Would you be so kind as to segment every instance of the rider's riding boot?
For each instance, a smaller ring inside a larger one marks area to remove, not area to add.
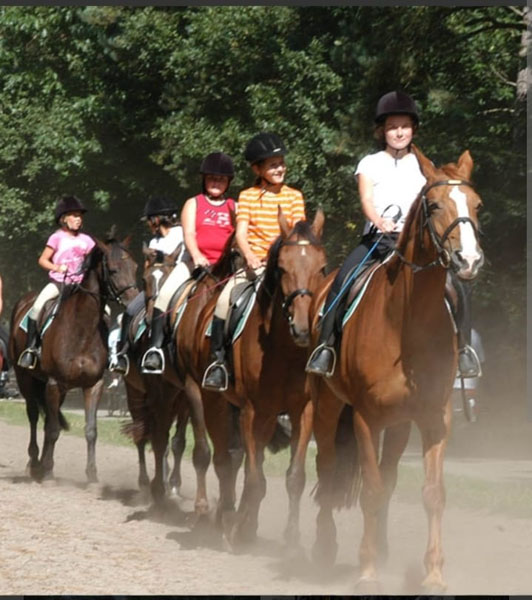
[[[147,374],[160,374],[164,371],[165,365],[164,353],[161,348],[164,340],[164,313],[159,309],[154,308],[152,319],[150,339],[151,347],[145,353],[141,362],[141,372]]]
[[[39,353],[38,349],[39,341],[39,337],[36,320],[28,317],[27,324],[27,340],[26,347],[19,357],[17,364],[23,368],[36,369]]]
[[[123,312],[119,340],[116,354],[110,358],[109,371],[127,376],[129,369],[129,358],[127,354],[129,346],[128,332],[133,316],[127,312]]]
[[[314,349],[309,358],[305,369],[306,372],[313,373],[329,377],[333,375],[336,364],[336,351],[334,347],[335,342],[334,325],[335,327],[336,309],[328,311],[325,315],[322,322],[318,346]]]
[[[202,383],[202,387],[209,390],[222,392],[226,390],[228,386],[229,375],[225,359],[224,332],[225,324],[225,320],[215,316],[214,315],[211,328],[211,355],[215,359],[207,368],[204,374]]]
[[[472,378],[481,376],[481,366],[479,358],[475,350],[471,345],[466,344],[459,348],[458,359],[458,367],[461,378]]]

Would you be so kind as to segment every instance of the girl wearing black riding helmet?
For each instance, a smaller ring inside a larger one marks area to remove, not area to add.
[[[294,226],[297,221],[305,219],[304,199],[301,192],[285,184],[286,167],[284,159],[286,148],[280,137],[274,133],[260,133],[252,138],[248,143],[245,150],[245,157],[256,177],[255,184],[239,194],[236,233],[236,241],[248,268],[237,272],[226,284],[217,301],[211,329],[211,353],[213,361],[206,369],[202,384],[204,388],[223,392],[228,386],[228,372],[225,360],[224,335],[225,322],[229,309],[229,301],[232,289],[239,283],[247,280],[252,272],[255,278],[263,273],[268,252],[271,245],[280,234],[280,228],[278,224],[278,207],[280,206],[290,226]]]
[[[235,210],[235,201],[227,196],[227,191],[234,176],[234,168],[232,158],[227,154],[218,151],[209,154],[203,160],[199,168],[202,179],[202,193],[188,199],[184,204],[181,215],[186,251],[182,262],[177,264],[163,285],[154,305],[152,324],[152,343],[142,359],[141,368],[144,373],[161,373],[164,369],[164,354],[161,349],[164,337],[163,327],[165,315],[171,298],[180,285],[191,277],[191,267],[208,267],[216,263],[224,250],[227,240],[234,230],[232,216]]]
[[[46,302],[59,296],[62,284],[80,284],[84,275],[80,270],[85,257],[95,246],[95,240],[90,236],[81,232],[84,214],[86,209],[80,199],[75,196],[64,196],[57,201],[55,209],[55,220],[59,227],[48,239],[38,261],[39,265],[47,271],[50,281],[41,291],[35,300],[28,316],[27,325],[27,338],[26,347],[18,359],[18,365],[25,368],[34,369],[37,365],[39,341],[39,336],[37,328],[37,321]]]
[[[375,136],[381,146],[381,151],[366,156],[359,163],[355,172],[362,208],[366,221],[361,242],[347,257],[337,274],[326,299],[318,346],[313,351],[307,363],[306,371],[330,377],[335,369],[337,333],[336,316],[339,305],[344,303],[350,285],[344,286],[345,279],[363,262],[367,264],[369,259],[382,261],[394,248],[410,208],[426,182],[416,157],[411,151],[412,139],[419,126],[419,116],[416,104],[410,96],[400,91],[393,91],[382,96],[377,103],[375,118]],[[459,368],[463,376],[475,376],[480,365],[472,347],[468,345],[470,337],[470,322],[462,322],[460,339]]]
[[[178,209],[174,201],[164,196],[150,197],[145,205],[141,220],[145,222],[153,236],[148,245],[149,249],[159,250],[168,256],[176,252],[176,265],[174,271],[179,267],[183,252],[183,230],[178,220]],[[145,304],[145,292],[140,292],[128,305],[126,310],[121,317],[120,330],[119,340],[114,350],[110,345],[110,356],[109,371],[126,375],[129,370],[129,362],[127,351],[129,347],[128,340],[128,330],[132,320]],[[156,325],[151,329],[152,344],[158,343],[160,335]],[[164,285],[163,285],[159,294],[163,293]],[[166,294],[163,302],[167,299]]]

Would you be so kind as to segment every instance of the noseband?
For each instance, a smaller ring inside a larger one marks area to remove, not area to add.
[[[282,312],[287,321],[291,324],[293,320],[292,316],[289,312],[290,307],[296,297],[301,296],[306,296],[313,297],[313,292],[307,288],[298,288],[285,297],[284,298],[282,304]],[[287,241],[282,243],[281,246],[310,246],[321,247],[321,244],[314,244],[308,240],[297,240],[295,241]]]
[[[444,186],[459,186],[464,185],[473,188],[472,183],[466,180],[449,179],[434,182],[424,187],[421,193],[422,197],[423,222],[420,231],[420,240],[422,245],[422,232],[425,227],[428,229],[430,239],[437,251],[437,259],[424,265],[419,265],[409,262],[396,248],[395,252],[404,263],[411,267],[414,272],[415,272],[439,265],[446,269],[450,268],[452,264],[451,254],[444,246],[451,232],[461,223],[468,223],[472,226],[475,236],[478,241],[478,229],[473,220],[467,216],[458,217],[445,229],[444,233],[440,236],[436,233],[431,218],[431,211],[429,210],[427,194],[433,187]]]

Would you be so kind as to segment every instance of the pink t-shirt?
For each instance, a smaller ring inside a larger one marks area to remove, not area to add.
[[[54,264],[61,265],[66,264],[68,269],[66,273],[49,271],[49,277],[56,282],[75,283],[80,283],[83,278],[83,273],[75,275],[80,269],[85,257],[92,249],[95,245],[94,240],[89,236],[83,233],[79,233],[75,236],[71,235],[63,230],[59,229],[51,235],[45,244],[54,250],[51,260]]]

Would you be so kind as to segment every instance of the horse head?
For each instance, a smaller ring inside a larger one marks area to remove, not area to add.
[[[427,180],[421,195],[421,208],[425,227],[438,255],[439,262],[446,268],[450,268],[462,279],[468,280],[476,277],[484,261],[484,254],[479,244],[478,235],[479,230],[478,215],[482,202],[472,185],[470,178],[473,167],[473,160],[468,150],[464,151],[456,163],[452,163],[436,168],[431,161],[424,156],[419,149],[413,146],[413,151],[419,162],[422,171]]]
[[[127,235],[121,242],[114,238],[114,229],[107,236],[105,241],[96,240],[96,246],[101,255],[101,282],[107,296],[111,299],[123,305],[127,305],[138,293],[138,289],[136,283],[136,278],[137,264],[129,251],[129,246],[131,237]]]
[[[148,320],[151,320],[154,303],[160,292],[162,286],[175,266],[182,247],[181,243],[172,254],[166,254],[159,250],[148,248],[145,243],[143,246],[143,253],[145,260],[144,264],[143,279],[144,289],[146,297],[146,312]]]
[[[289,324],[291,334],[296,345],[304,347],[309,345],[310,338],[310,324],[309,311],[311,298],[324,278],[327,261],[326,254],[321,239],[324,221],[324,212],[319,208],[311,225],[306,221],[300,221],[291,229],[279,206],[278,218],[281,234],[271,249],[265,279],[265,288],[268,284],[268,272],[274,270],[275,276],[282,298],[282,311]]]

